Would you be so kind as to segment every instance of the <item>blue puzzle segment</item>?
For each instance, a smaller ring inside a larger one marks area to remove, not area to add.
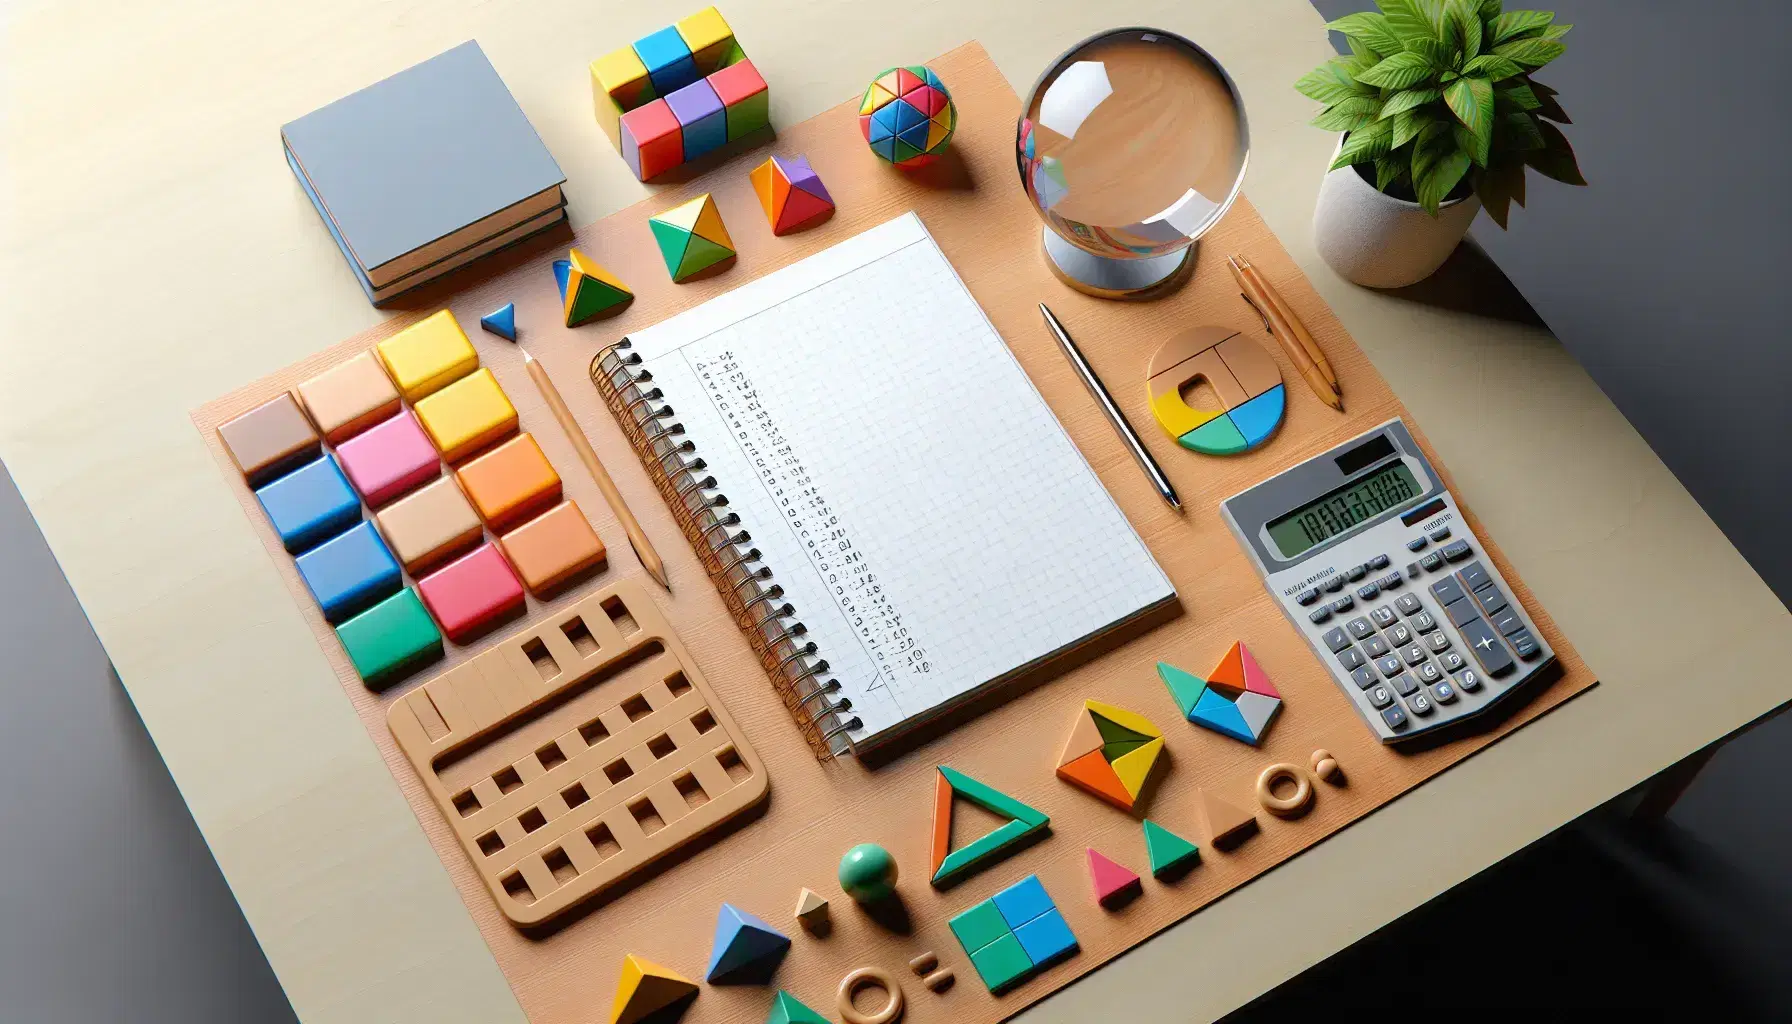
[[[1254,746],[1257,742],[1242,714],[1238,710],[1235,703],[1219,693],[1216,689],[1209,687],[1202,694],[1193,711],[1188,714],[1189,721]]]
[[[1058,961],[1076,952],[1078,948],[1077,940],[1059,911],[1053,909],[1040,916],[1016,928],[1014,932],[1023,949],[1036,968],[1042,968]]]
[[[1054,904],[1035,874],[993,896],[992,900],[1009,928],[1016,928],[1054,909]]]
[[[988,989],[993,993],[1003,991],[1076,952],[1079,947],[1073,932],[1036,875],[1030,875],[1001,892],[959,913],[948,921],[952,931]]]
[[[1269,390],[1231,409],[1227,414],[1244,439],[1247,448],[1254,447],[1266,441],[1276,430],[1283,418],[1285,410],[1285,386],[1279,384]]]
[[[561,259],[553,261],[552,268],[560,298],[563,304],[569,286],[571,266],[570,260]]]
[[[513,303],[508,303],[480,318],[480,325],[482,329],[512,342],[516,341],[515,311]],[[560,279],[559,263],[569,261],[556,261],[556,278]],[[563,294],[565,286],[563,282],[561,288]],[[568,273],[571,268],[568,262]]]
[[[339,623],[401,588],[402,579],[399,566],[371,522],[363,521],[340,535],[301,555],[295,560],[298,570],[329,622]]]
[[[668,26],[636,42],[633,47],[646,69],[655,91],[660,97],[695,82],[700,76],[692,53],[675,26]]]
[[[726,110],[722,109],[682,128],[685,161],[688,162],[716,149],[727,142]]]
[[[350,527],[361,520],[360,500],[331,454],[320,458],[257,489],[256,495],[287,551],[298,555]]]
[[[725,902],[719,911],[706,980],[712,983],[725,983],[737,979],[737,975],[751,974],[756,967],[768,975],[789,948],[791,940],[764,921]]]

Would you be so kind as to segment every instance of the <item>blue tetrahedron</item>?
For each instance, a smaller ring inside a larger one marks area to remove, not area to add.
[[[480,326],[486,331],[510,341],[516,341],[515,313],[514,303],[508,303],[480,318]]]
[[[725,902],[720,909],[706,979],[711,983],[726,983],[734,981],[762,981],[768,978],[791,944],[789,939],[762,920]]]

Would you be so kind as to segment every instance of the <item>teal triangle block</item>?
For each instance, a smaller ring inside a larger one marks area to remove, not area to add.
[[[1216,690],[1209,688],[1202,695],[1195,708],[1188,716],[1188,721],[1254,746],[1256,740],[1243,716],[1232,701],[1226,699]]]
[[[1144,835],[1151,872],[1155,878],[1188,866],[1199,858],[1198,846],[1146,818],[1143,824]]]
[[[826,1018],[798,1000],[787,991],[780,990],[775,997],[765,1024],[832,1024]]]
[[[790,946],[790,940],[764,921],[725,902],[720,909],[706,978],[710,983],[726,982],[754,967],[770,970]]]
[[[676,281],[686,248],[693,234],[685,229],[651,218],[649,224],[669,273]],[[561,293],[564,302],[564,286]]]
[[[513,303],[508,303],[498,309],[481,317],[479,322],[482,329],[512,342],[516,341],[515,312]]]
[[[1206,681],[1174,666],[1160,661],[1157,665],[1157,671],[1185,718],[1190,718],[1199,700],[1208,687]]]

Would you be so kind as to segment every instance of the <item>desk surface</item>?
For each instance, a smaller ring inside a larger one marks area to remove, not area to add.
[[[323,1],[274,7],[183,2],[123,11],[80,2],[39,5],[14,15],[6,63],[18,102],[5,122],[13,214],[1,274],[13,323],[0,388],[0,448],[298,1012],[306,1021],[508,1021],[521,1016],[453,888],[190,424],[187,410],[376,321],[278,154],[278,123],[471,36],[478,37],[568,174],[573,218],[582,224],[633,201],[641,192],[593,125],[583,67],[592,56],[659,26],[659,5],[633,3],[608,12],[562,0]],[[817,0],[796,21],[766,0],[731,0],[725,11],[774,84],[774,121],[798,121],[859,88],[871,72],[979,37],[1019,87],[1064,45],[1110,22],[1156,23],[1200,39],[1238,79],[1257,144],[1246,191],[1431,437],[1469,501],[1605,684],[1032,1010],[1025,1020],[1085,1020],[1099,1008],[1143,1016],[1217,1016],[1675,760],[1792,698],[1781,668],[1792,651],[1787,612],[1587,377],[1546,333],[1358,290],[1335,279],[1313,255],[1308,222],[1331,139],[1304,124],[1311,106],[1287,85],[1330,53],[1318,16],[1304,0],[1157,2],[872,6]],[[366,866],[358,877],[316,868],[345,859]]]

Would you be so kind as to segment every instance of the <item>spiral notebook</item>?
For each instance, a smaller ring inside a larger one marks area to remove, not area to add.
[[[596,356],[591,376],[675,512],[817,754],[867,753],[1175,600],[1174,587],[1063,429],[916,215],[911,212],[633,335]]]

